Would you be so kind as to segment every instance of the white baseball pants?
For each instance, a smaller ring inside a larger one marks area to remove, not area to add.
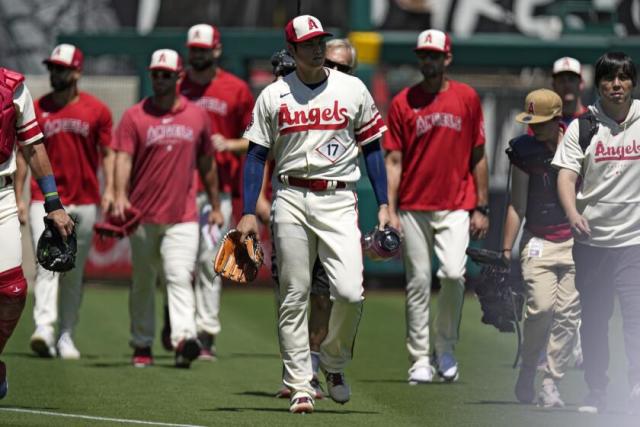
[[[157,224],[143,224],[130,237],[132,253],[133,281],[130,291],[129,308],[131,319],[131,332],[132,336],[130,344],[134,347],[152,347],[155,330],[155,293],[157,281],[160,274],[165,278],[171,326],[171,339],[174,349],[182,339],[196,338],[195,311],[195,299],[192,283],[198,248],[198,223],[194,222],[163,225]]]
[[[352,350],[362,311],[363,291],[363,263],[358,224],[357,197],[352,190],[342,190],[315,192],[295,187],[280,187],[275,193],[273,211],[274,218],[273,229],[279,279],[279,318],[278,323],[280,347],[284,365],[284,384],[294,391],[314,392],[310,384],[313,375],[309,344],[307,312],[314,263],[318,255],[328,276],[333,304],[329,323],[328,334],[321,347],[321,367],[328,372],[342,372],[352,357]]]
[[[13,186],[8,185],[4,187],[0,188],[0,234],[1,238],[0,261],[0,273],[22,265],[22,253],[20,225],[17,213],[17,207],[14,190]]]
[[[78,220],[76,227],[77,246],[76,265],[74,269],[63,274],[52,272],[43,268],[38,264],[36,268],[36,275],[34,289],[35,302],[33,315],[36,326],[46,328],[53,331],[59,316],[59,334],[66,332],[72,334],[77,322],[82,296],[84,266],[90,249],[93,235],[93,226],[96,220],[97,210],[97,205],[71,205],[64,208],[71,215],[77,216]],[[45,228],[43,219],[46,215],[43,202],[31,202],[29,209],[29,220],[34,250],[37,248],[37,242]]]
[[[222,284],[221,277],[214,273],[213,263],[221,238],[213,248],[206,240],[202,230],[203,222],[207,219],[201,218],[201,228],[198,252],[198,260],[195,289],[196,307],[196,323],[197,331],[215,335],[219,334],[221,327],[219,316]],[[219,230],[222,237],[229,230],[232,218],[232,202],[230,193],[220,193],[220,208],[225,222]],[[207,195],[202,193],[197,198],[198,211],[202,217],[204,209],[210,208]]]
[[[403,251],[407,287],[406,291],[407,303],[407,347],[413,362],[429,363],[429,310],[431,285],[432,257],[434,253],[441,263],[437,274],[441,284],[441,288],[438,299],[438,307],[434,322],[435,341],[434,346],[437,354],[452,352],[457,342],[464,295],[464,277],[467,258],[465,252],[469,242],[469,212],[462,210],[454,211],[403,211],[399,213],[405,241]]]

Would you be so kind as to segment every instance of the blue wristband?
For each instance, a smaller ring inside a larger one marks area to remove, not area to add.
[[[53,175],[47,175],[38,179],[37,180],[38,185],[43,194],[45,201],[51,199],[55,199],[59,197],[56,184],[55,179]]]

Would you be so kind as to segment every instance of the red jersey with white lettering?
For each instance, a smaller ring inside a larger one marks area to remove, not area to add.
[[[132,205],[143,212],[143,223],[168,224],[197,221],[196,204],[196,191],[193,176],[197,163],[197,158],[201,156],[212,156],[216,153],[210,140],[211,135],[209,121],[204,111],[181,96],[178,107],[168,112],[161,112],[154,108],[151,98],[147,98],[127,110],[123,116],[116,132],[114,148],[132,155],[132,166],[130,178],[129,200]]]
[[[402,172],[398,193],[398,208],[404,210],[430,211],[439,210],[470,210],[476,206],[476,188],[471,169],[471,158],[473,149],[485,144],[483,117],[480,100],[474,89],[467,85],[450,79],[447,88],[439,93],[433,94],[425,92],[419,84],[402,90],[392,101],[388,117],[389,131],[386,136],[383,146],[388,151],[402,151]]]
[[[222,134],[225,138],[240,138],[243,132],[249,123],[254,102],[253,96],[247,83],[227,71],[218,68],[214,79],[208,85],[200,85],[189,79],[188,74],[180,84],[180,93],[185,96],[206,111],[210,119],[213,132]],[[238,196],[241,194],[242,161],[240,157],[230,152],[216,152],[216,160],[218,171],[220,191]],[[200,183],[199,190],[203,190]]]
[[[369,92],[363,82],[357,78],[325,67],[328,78],[322,84],[312,89],[303,83],[294,72],[266,87],[257,100],[250,125],[244,135],[249,141],[272,149],[276,174],[309,179],[322,179],[355,182],[361,177],[358,162],[359,147],[379,138],[387,130]]]
[[[47,94],[38,100],[35,105],[38,122],[44,134],[47,153],[50,160],[61,200],[64,205],[99,204],[100,194],[97,172],[101,155],[100,148],[111,146],[112,126],[112,117],[109,108],[101,101],[88,93],[80,92],[77,100],[61,107],[54,103],[51,94]],[[32,201],[44,201],[43,196],[36,181],[32,177],[31,188]]]

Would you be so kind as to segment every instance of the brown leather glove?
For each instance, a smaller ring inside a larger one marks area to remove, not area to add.
[[[253,281],[257,276],[259,268],[263,265],[264,254],[260,244],[255,235],[248,236],[243,243],[240,242],[241,232],[237,230],[232,229],[224,236],[214,261],[214,271],[221,276],[238,283],[247,283]]]

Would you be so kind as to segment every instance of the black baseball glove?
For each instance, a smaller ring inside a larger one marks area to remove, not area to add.
[[[75,264],[77,249],[76,227],[78,223],[77,217],[73,217],[74,227],[72,233],[67,236],[66,240],[62,238],[54,224],[54,222],[46,217],[44,217],[45,229],[38,240],[36,253],[38,262],[45,269],[56,272],[65,272],[74,268]]]
[[[274,53],[271,58],[271,63],[273,67],[272,71],[275,77],[281,76],[283,77],[294,71],[296,69],[296,65],[295,60],[289,53],[286,49],[283,49]]]

